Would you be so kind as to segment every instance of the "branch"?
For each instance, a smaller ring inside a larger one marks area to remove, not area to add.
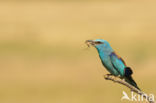
[[[155,103],[155,101],[151,101],[149,96],[147,96],[147,94],[139,90],[133,86],[123,80],[122,80],[118,77],[116,77],[112,75],[110,76],[111,75],[106,75],[103,77],[107,80],[110,80],[116,83],[118,83],[127,87],[132,91],[140,95],[141,96],[142,96],[146,99],[147,99],[149,103]]]

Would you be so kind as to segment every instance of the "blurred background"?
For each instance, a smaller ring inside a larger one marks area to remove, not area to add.
[[[123,90],[130,94],[130,90],[125,87],[103,79],[103,75],[108,73],[103,67],[99,58],[97,52],[94,48],[87,48],[84,42],[88,39],[95,39],[99,38],[107,40],[115,50],[126,62],[128,66],[132,67],[134,72],[133,76],[141,89],[148,93],[156,94],[156,50],[156,0],[150,0],[146,1],[140,0],[86,0],[56,0],[52,1],[48,0],[1,0],[0,3],[0,103],[102,103],[106,102],[111,103],[121,103],[119,102],[127,103],[127,100],[121,101],[122,93]]]

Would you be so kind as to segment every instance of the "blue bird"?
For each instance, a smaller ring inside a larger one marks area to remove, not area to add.
[[[120,76],[120,78],[125,80],[127,82],[135,87],[140,90],[136,83],[133,79],[132,76],[133,72],[131,68],[127,66],[123,59],[115,53],[111,46],[110,45],[106,40],[101,39],[98,39],[94,40],[87,40],[86,42],[88,46],[90,45],[94,46],[97,50],[99,54],[99,56],[103,65],[110,73],[109,75]]]

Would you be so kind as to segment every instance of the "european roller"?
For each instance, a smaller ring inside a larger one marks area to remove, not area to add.
[[[136,83],[133,79],[132,76],[133,72],[131,68],[127,66],[123,59],[115,53],[111,46],[110,45],[106,40],[101,39],[97,39],[95,40],[88,40],[85,42],[89,45],[90,45],[94,46],[97,50],[100,58],[103,65],[110,73],[109,75],[120,76],[120,78],[125,80],[127,82],[135,87],[140,90]]]

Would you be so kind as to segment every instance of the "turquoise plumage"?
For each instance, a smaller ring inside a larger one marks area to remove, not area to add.
[[[99,54],[99,56],[101,60],[101,61],[104,66],[111,74],[112,75],[117,76],[121,76],[119,77],[125,79],[125,81],[132,85],[138,89],[139,89],[139,88],[134,80],[133,81],[132,75],[133,73],[130,67],[127,67],[126,63],[123,60],[123,59],[116,54],[110,45],[106,40],[101,39],[98,39],[94,40],[87,40],[86,43],[89,44],[90,44],[96,48]]]

